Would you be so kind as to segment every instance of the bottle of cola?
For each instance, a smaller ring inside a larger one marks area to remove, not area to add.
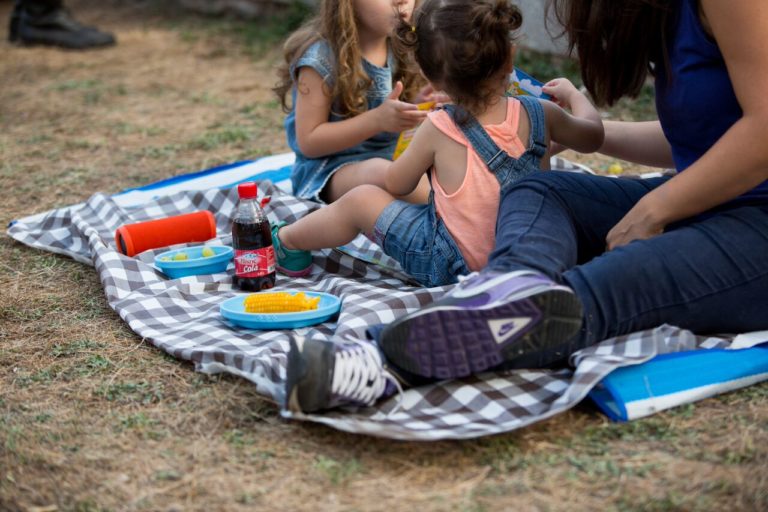
[[[272,239],[270,225],[257,199],[257,185],[253,182],[246,182],[238,185],[239,201],[232,220],[232,233],[235,267],[234,285],[244,291],[258,291],[273,288],[276,278],[276,259]]]

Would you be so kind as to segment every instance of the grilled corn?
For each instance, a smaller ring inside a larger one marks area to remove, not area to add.
[[[304,292],[293,293],[285,292],[277,292],[263,293],[249,294],[244,300],[244,308],[246,312],[253,313],[281,313],[298,312],[318,309],[320,297],[308,298]]]

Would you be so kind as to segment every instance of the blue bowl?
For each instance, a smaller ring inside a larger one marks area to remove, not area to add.
[[[319,296],[320,300],[317,310],[285,313],[249,313],[244,310],[244,301],[247,295],[238,295],[222,302],[220,306],[220,312],[223,317],[236,325],[252,329],[268,330],[283,329],[295,329],[325,322],[339,312],[341,305],[341,300],[334,295],[326,293],[305,291],[305,295],[311,298]],[[274,291],[259,293],[270,293]]]
[[[194,275],[209,274],[225,272],[230,261],[232,260],[234,252],[232,248],[228,246],[200,246],[196,247],[189,247],[165,252],[155,257],[154,263],[156,267],[169,277],[174,279]],[[201,252],[206,248],[210,249],[215,253],[211,256],[203,257]],[[174,256],[181,253],[187,254],[187,260],[174,260]]]

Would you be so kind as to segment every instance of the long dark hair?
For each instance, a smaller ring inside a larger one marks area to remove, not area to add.
[[[314,42],[325,39],[334,53],[335,65],[332,89],[328,91],[340,115],[351,116],[358,115],[367,110],[366,96],[372,81],[363,68],[358,36],[356,16],[352,0],[320,0],[318,8],[318,13],[290,36],[284,45],[284,61],[278,72],[279,82],[273,89],[282,105],[284,111],[288,112],[292,106],[288,102],[288,96],[294,85],[290,70],[292,66]],[[403,98],[412,99],[424,83],[409,56],[401,50],[393,45],[393,52],[396,63],[396,72],[393,77],[393,82],[400,80],[404,83]]]
[[[584,84],[598,105],[611,105],[624,96],[637,96],[641,90],[649,73],[653,74],[655,66],[668,66],[666,45],[668,40],[673,11],[670,0],[550,0],[549,8],[553,8],[557,20],[564,28],[564,33],[568,36],[569,51],[576,54],[579,60]]]
[[[503,74],[510,64],[513,34],[523,24],[520,10],[507,0],[424,0],[414,12],[412,25],[402,19],[395,34],[402,45],[411,49],[425,77],[445,90],[456,104],[474,113],[483,110],[497,93],[498,81],[507,79]]]

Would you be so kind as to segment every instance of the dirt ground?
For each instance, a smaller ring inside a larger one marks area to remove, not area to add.
[[[3,235],[0,246],[0,511],[365,510],[481,511],[618,510],[768,510],[768,384],[759,385],[624,425],[611,424],[588,404],[543,423],[510,434],[463,442],[403,443],[346,434],[321,426],[281,420],[275,407],[258,396],[250,383],[235,377],[212,377],[195,373],[191,365],[168,357],[133,334],[108,306],[94,269],[63,257],[22,246]],[[81,201],[96,191],[111,193],[182,173],[287,150],[282,129],[282,114],[270,91],[279,51],[268,43],[269,31],[258,24],[206,19],[173,11],[162,1],[68,1],[78,18],[116,32],[119,45],[102,51],[71,52],[42,48],[17,48],[0,41],[0,218],[5,221]],[[612,162],[592,157],[581,160],[603,170]],[[0,1],[0,20],[6,20],[12,3]]]

